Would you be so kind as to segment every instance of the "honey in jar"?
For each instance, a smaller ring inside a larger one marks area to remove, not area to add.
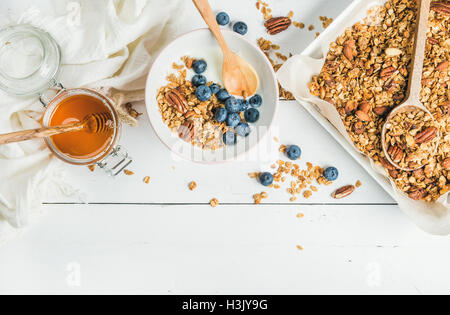
[[[102,133],[90,133],[86,131],[73,132],[54,136],[50,138],[54,146],[62,153],[74,159],[78,159],[83,160],[92,158],[107,150],[113,140],[114,134],[113,127]],[[56,107],[51,115],[49,125],[52,126],[66,125],[83,121],[89,114],[110,113],[110,109],[104,104],[102,100],[92,96],[80,94],[81,95],[73,95],[61,101]]]

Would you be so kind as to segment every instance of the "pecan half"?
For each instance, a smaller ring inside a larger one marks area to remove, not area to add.
[[[398,70],[394,67],[393,66],[386,68],[381,71],[380,74],[381,80],[382,78],[385,82],[386,81],[394,75],[397,71]]]
[[[434,45],[438,45],[440,44],[439,40],[438,40],[433,37],[429,37],[428,40],[430,44]]]
[[[396,92],[393,96],[393,100],[396,101],[401,101],[405,99],[405,94],[401,92],[397,93]]]
[[[389,170],[389,174],[393,179],[397,179],[399,175],[399,174],[398,170],[394,169],[393,170]]]
[[[396,170],[396,168],[385,158],[380,158],[379,160],[382,166],[388,170],[391,171]]]
[[[332,194],[332,197],[335,199],[342,199],[349,196],[350,195],[355,191],[355,186],[351,185],[347,185],[349,186],[345,186],[339,189]]]
[[[380,107],[375,107],[373,110],[374,113],[379,116],[384,116],[388,114],[390,112],[391,108],[388,106],[378,106]]]
[[[388,150],[388,153],[391,157],[393,161],[397,163],[400,162],[403,158],[405,154],[401,148],[397,146],[390,146]]]
[[[441,14],[446,15],[450,15],[450,3],[442,2],[435,2],[431,4],[431,9]]]
[[[431,141],[435,138],[436,138],[438,133],[438,129],[435,127],[431,127],[429,128],[428,128],[416,135],[415,140],[416,143],[419,144],[427,143]]]
[[[443,71],[447,70],[450,64],[449,61],[445,61],[441,63],[437,66],[436,70],[439,71]]]
[[[427,192],[423,189],[416,189],[418,190],[414,190],[409,193],[409,197],[412,199],[417,201],[422,199],[426,197],[427,196]]]
[[[268,33],[271,35],[275,35],[280,33],[286,30],[291,26],[292,22],[292,20],[288,17],[277,17],[267,20],[264,24],[266,28]]]
[[[188,104],[185,97],[176,89],[172,89],[171,91],[167,92],[165,96],[168,103],[181,113],[186,113],[188,109]]]
[[[183,140],[187,142],[191,142],[193,140],[194,136],[194,122],[190,120],[183,125],[179,127],[179,137]]]
[[[450,170],[450,157],[448,158],[446,158],[442,163],[442,167],[447,170]]]

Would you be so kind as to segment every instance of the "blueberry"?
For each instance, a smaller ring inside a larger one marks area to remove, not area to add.
[[[287,148],[286,153],[287,157],[292,160],[297,160],[301,157],[302,151],[297,145],[292,145]]]
[[[205,72],[207,68],[207,63],[203,60],[196,60],[192,65],[194,72],[198,74],[201,74]]]
[[[245,112],[249,107],[249,102],[247,100],[241,99],[239,101],[240,105],[240,107],[239,111],[241,112]]]
[[[247,122],[252,123],[254,123],[258,121],[260,116],[260,114],[258,110],[253,108],[251,108],[247,110],[244,115]]]
[[[233,132],[229,131],[223,134],[223,140],[226,145],[233,145],[237,143],[237,137],[235,133]]]
[[[225,106],[228,111],[228,112],[233,113],[237,113],[240,111],[240,107],[241,107],[240,103],[236,98],[232,97],[231,97],[227,99],[225,103]]]
[[[257,94],[250,98],[249,102],[251,107],[258,108],[262,106],[263,100],[261,96]]]
[[[339,176],[339,172],[337,168],[333,167],[330,167],[326,169],[324,173],[324,177],[329,181],[336,181]]]
[[[234,32],[238,33],[242,35],[246,35],[248,31],[248,27],[246,23],[242,22],[238,22],[234,24],[233,28]]]
[[[212,95],[211,89],[207,86],[206,85],[202,85],[198,87],[197,88],[195,93],[199,101],[200,100],[202,102],[210,100],[210,99]]]
[[[222,89],[216,94],[219,101],[224,102],[229,98],[232,96],[224,89]]]
[[[267,172],[263,173],[262,173],[259,178],[262,185],[267,187],[273,184],[274,179],[272,174]]]
[[[225,122],[228,116],[228,111],[224,108],[217,108],[215,111],[215,117],[218,122],[220,123]]]
[[[192,79],[192,84],[197,87],[201,85],[206,85],[207,81],[206,77],[205,77],[202,75],[195,75]]]
[[[251,131],[250,126],[246,123],[240,123],[235,129],[236,133],[240,136],[242,137],[246,137],[250,135]]]
[[[224,26],[228,25],[230,22],[230,18],[228,14],[224,12],[220,12],[217,16],[216,19],[219,25]]]
[[[210,88],[213,94],[217,94],[220,90],[220,86],[216,84],[212,84],[211,86],[210,84]]]
[[[236,113],[232,113],[228,115],[226,122],[227,122],[227,126],[232,127],[237,127],[241,121],[240,115]]]

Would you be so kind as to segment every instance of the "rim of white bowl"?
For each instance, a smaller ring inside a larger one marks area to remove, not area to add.
[[[147,90],[149,82],[154,70],[154,66],[163,54],[170,50],[174,44],[178,41],[195,33],[204,32],[210,32],[209,28],[201,28],[182,34],[176,38],[160,51],[151,66],[147,77],[145,95],[145,100],[146,110],[149,117],[149,121],[151,126],[159,140],[173,153],[174,153],[185,161],[189,161],[200,164],[211,165],[222,164],[237,161],[240,157],[245,155],[259,145],[263,139],[269,135],[273,125],[275,118],[277,115],[279,104],[279,87],[275,72],[270,62],[264,53],[258,47],[245,37],[234,32],[234,31],[222,29],[222,32],[231,34],[232,35],[247,42],[250,46],[254,48],[264,61],[269,68],[272,75],[273,82],[276,89],[276,100],[274,106],[274,112],[269,124],[266,134],[247,150],[238,154],[232,158],[219,161],[203,161],[190,159],[176,151],[172,149],[172,147],[162,139],[152,121],[151,112],[150,114],[149,107],[148,92]]]

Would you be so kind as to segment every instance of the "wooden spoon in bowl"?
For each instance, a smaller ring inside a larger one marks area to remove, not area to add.
[[[222,76],[225,87],[229,93],[235,96],[250,96],[255,95],[259,87],[259,78],[255,70],[243,59],[231,51],[224,38],[219,25],[218,24],[208,0],[193,0],[194,3],[214,36],[217,40],[223,52],[224,57],[223,70]]]
[[[109,114],[105,113],[97,114],[88,115],[83,121],[71,124],[59,126],[39,128],[39,129],[22,131],[1,135],[0,136],[0,145],[25,141],[40,138],[45,138],[61,134],[73,132],[84,131],[91,133],[101,133],[110,129],[110,124],[111,118]]]

